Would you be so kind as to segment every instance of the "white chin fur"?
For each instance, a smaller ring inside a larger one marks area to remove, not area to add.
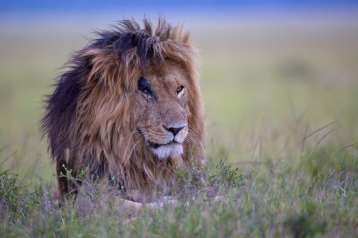
[[[153,147],[152,150],[152,151],[156,156],[159,160],[162,160],[172,157],[172,158],[177,157],[183,154],[183,146],[180,144],[171,144],[169,145],[164,145],[154,149]]]

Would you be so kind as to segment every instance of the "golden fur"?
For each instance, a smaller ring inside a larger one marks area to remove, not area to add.
[[[172,27],[163,20],[159,20],[155,29],[148,20],[144,20],[143,28],[133,20],[124,20],[114,30],[100,33],[99,38],[83,49],[76,53],[71,62],[70,68],[60,78],[55,91],[48,99],[46,114],[43,120],[43,129],[49,140],[52,155],[56,160],[60,191],[62,195],[76,190],[76,184],[67,180],[63,175],[69,171],[76,179],[83,170],[92,178],[109,178],[127,191],[132,190],[147,192],[154,188],[171,186],[178,160],[183,160],[188,168],[199,165],[203,157],[203,111],[193,50],[189,34],[180,27]],[[183,143],[184,153],[180,156],[169,156],[164,160],[158,160],[151,150],[146,139],[161,141],[164,135],[162,126],[177,120],[180,116],[187,124],[187,135]],[[148,78],[157,95],[153,98],[138,91],[138,79],[142,77]],[[171,89],[185,84],[185,95],[181,98],[174,97]]]

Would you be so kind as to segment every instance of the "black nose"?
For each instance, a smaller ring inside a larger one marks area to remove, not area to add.
[[[165,129],[171,132],[173,132],[171,133],[175,136],[186,126],[181,126],[183,127],[171,127],[169,128],[165,127]]]

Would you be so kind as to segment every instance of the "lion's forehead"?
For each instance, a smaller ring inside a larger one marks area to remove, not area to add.
[[[159,71],[152,71],[146,72],[142,75],[146,78],[157,88],[161,90],[169,90],[173,87],[180,85],[185,85],[187,80],[188,80],[186,75],[184,71],[180,66],[174,65],[166,65],[163,70]]]

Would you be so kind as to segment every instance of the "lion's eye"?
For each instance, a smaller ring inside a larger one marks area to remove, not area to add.
[[[153,92],[151,88],[151,86],[148,80],[142,77],[138,80],[138,89],[145,94],[150,95],[148,96],[153,96]]]
[[[176,90],[176,92],[179,98],[184,92],[184,88],[185,90],[184,86],[180,85],[182,86],[179,86]]]

